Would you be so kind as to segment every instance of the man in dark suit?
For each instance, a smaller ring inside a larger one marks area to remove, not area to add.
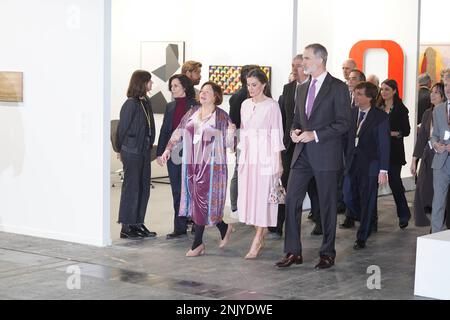
[[[289,176],[293,153],[294,153],[295,146],[290,137],[290,133],[295,112],[296,93],[298,86],[307,82],[310,77],[304,73],[302,64],[304,55],[300,54],[294,57],[292,61],[292,70],[291,74],[295,80],[284,86],[282,94],[278,100],[282,116],[284,134],[283,141],[286,149],[281,153],[283,169],[283,174],[281,178],[283,185],[286,189]],[[281,239],[283,232],[283,226],[285,222],[285,204],[280,204],[278,208],[277,226],[268,228],[269,232],[268,236],[272,239]],[[319,206],[316,188],[314,183],[312,182],[309,188],[308,193],[311,200],[311,205],[314,218],[319,219]],[[320,230],[316,230],[316,232],[321,232],[321,227]]]
[[[353,248],[357,250],[365,248],[367,238],[370,234],[372,221],[377,200],[378,185],[387,184],[390,154],[390,135],[389,116],[384,112],[376,107],[376,100],[378,93],[378,89],[374,84],[367,82],[360,82],[354,89],[354,101],[356,107],[352,109],[350,127],[348,134],[344,188],[344,200],[348,209],[353,216],[360,218],[360,226],[357,233],[357,239]]]
[[[310,81],[300,86],[297,91],[296,110],[291,133],[291,139],[296,144],[293,156],[286,197],[286,227],[285,250],[286,256],[275,265],[281,268],[303,263],[300,235],[301,207],[307,191],[310,180],[314,177],[316,182],[319,196],[321,222],[322,220],[323,238],[319,262],[315,268],[323,269],[333,267],[336,255],[335,246],[337,194],[337,184],[338,172],[343,166],[343,155],[342,136],[348,131],[350,124],[350,98],[346,84],[330,75],[326,69],[328,54],[326,48],[319,44],[313,44],[306,47],[303,56],[303,65],[306,73],[311,75]]]

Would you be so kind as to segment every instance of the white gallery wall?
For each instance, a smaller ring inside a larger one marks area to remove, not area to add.
[[[404,102],[409,110],[410,122],[412,130],[410,136],[405,139],[405,149],[407,161],[411,159],[415,141],[416,105],[416,79],[418,59],[417,45],[419,40],[418,36],[419,0],[378,0],[374,2],[370,2],[355,0],[343,0],[339,1],[329,0],[299,0],[298,12],[299,16],[299,28],[298,37],[299,49],[310,43],[317,42],[324,44],[329,52],[328,68],[331,74],[343,80],[342,69],[342,62],[349,58],[349,53],[354,44],[361,40],[392,40],[398,43],[403,49],[405,56]],[[369,50],[365,56],[366,67],[363,71],[367,74],[377,74],[382,82],[387,78],[387,53],[383,50]],[[402,176],[410,176],[409,163],[403,167]]]
[[[110,243],[109,222],[104,224],[109,216],[109,156],[106,160],[104,155],[109,153],[108,135],[109,111],[105,113],[105,105],[109,105],[109,27],[105,28],[110,18],[108,0],[47,0],[43,1],[21,0],[1,0],[0,5],[0,37],[2,45],[0,52],[0,71],[21,71],[24,75],[24,103],[0,103],[0,231],[17,233],[102,246]]]

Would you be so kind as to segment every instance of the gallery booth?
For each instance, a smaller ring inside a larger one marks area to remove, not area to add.
[[[0,54],[0,86],[7,87],[13,82],[18,94],[12,98],[0,97],[0,231],[99,246],[109,246],[117,236],[117,206],[120,196],[120,188],[111,188],[121,167],[110,145],[110,120],[118,118],[131,74],[135,69],[145,69],[152,72],[155,85],[151,95],[155,102],[170,101],[167,85],[168,77],[180,71],[181,64],[188,59],[202,62],[202,82],[221,73],[222,69],[250,64],[266,66],[270,76],[273,97],[277,99],[288,81],[292,57],[310,43],[322,43],[329,51],[328,69],[331,74],[342,79],[342,62],[351,56],[360,62],[359,67],[367,74],[375,74],[382,80],[394,76],[400,83],[405,104],[408,108],[412,128],[416,122],[417,78],[423,66],[423,52],[431,47],[439,52],[440,66],[449,65],[450,45],[443,30],[448,29],[444,15],[435,13],[450,11],[450,2],[442,0],[380,0],[373,2],[352,0],[228,1],[219,8],[215,1],[199,0],[126,0],[40,0],[0,1],[0,36],[3,45]],[[148,219],[173,221],[170,187],[154,183],[148,210]],[[406,157],[410,162],[415,141],[415,130],[405,139]],[[152,177],[166,177],[166,171],[152,164]],[[164,109],[158,108],[155,113],[157,133],[161,125]],[[406,185],[412,186],[408,163],[402,173]],[[230,95],[226,95],[222,106],[227,112]],[[168,233],[172,230],[160,227]]]

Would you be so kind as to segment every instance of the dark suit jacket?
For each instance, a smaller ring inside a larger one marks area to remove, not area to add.
[[[391,137],[391,144],[390,163],[397,165],[404,165],[406,164],[404,144],[404,137],[408,137],[410,133],[409,112],[402,102],[401,104],[395,104],[393,109],[389,115],[390,127],[390,131],[397,131],[401,133],[400,137]]]
[[[241,106],[244,101],[248,98],[248,91],[246,87],[242,87],[242,88],[232,95],[229,101],[230,109],[229,115],[233,124],[235,124],[238,129],[240,128],[241,122]]]
[[[295,98],[297,86],[297,81],[294,81],[284,86],[282,95],[279,100],[279,104],[282,116],[283,126],[284,135],[283,140],[286,150],[290,147],[292,141],[290,137],[290,133],[294,116],[295,102]]]
[[[293,166],[305,147],[307,152],[311,167],[316,171],[334,171],[341,170],[343,166],[343,136],[348,130],[350,126],[350,105],[351,103],[347,85],[342,81],[327,74],[323,84],[315,99],[310,119],[306,119],[305,108],[308,90],[310,85],[310,81],[298,87],[297,91],[296,108],[296,112],[293,123],[292,129],[300,129],[303,131],[316,131],[320,143],[313,141],[307,144],[302,143],[298,143],[295,148],[291,166]]]
[[[421,87],[419,88],[418,99],[418,109],[417,120],[417,124],[420,124],[422,120],[424,112],[429,108],[431,107],[430,92],[430,90],[426,87]]]
[[[389,170],[390,148],[390,137],[389,116],[383,111],[373,106],[367,115],[360,129],[358,147],[355,147],[355,140],[357,132],[357,123],[359,115],[359,108],[352,109],[351,125],[348,135],[345,175],[353,173],[352,170],[359,168],[364,176],[378,176],[380,170]],[[355,158],[357,162],[355,164]]]
[[[413,155],[415,157],[418,159],[422,157],[426,148],[430,148],[428,143],[431,135],[431,131],[432,115],[433,110],[434,109],[430,108],[424,112],[422,119],[421,125],[418,133]]]
[[[173,132],[177,128],[172,128],[173,118],[175,112],[176,106],[176,101],[173,101],[167,104],[166,109],[163,120],[163,123],[161,127],[158,142],[156,155],[159,157],[163,154],[165,150]],[[186,112],[192,107],[198,104],[195,99],[188,99],[186,106]]]
[[[121,147],[121,150],[135,154],[143,154],[152,148],[155,138],[155,123],[152,108],[149,99],[143,100],[143,104],[150,118],[150,135],[149,132],[149,128],[147,118],[139,100],[135,98],[128,98],[122,107],[120,113],[120,119],[118,127],[118,143]]]

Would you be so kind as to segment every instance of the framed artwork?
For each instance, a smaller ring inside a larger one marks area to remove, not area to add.
[[[181,73],[181,68],[184,62],[184,41],[160,41],[152,42],[141,42],[141,69],[149,71],[152,75],[153,86],[149,96],[152,104],[153,112],[156,114],[163,114],[165,110],[166,104],[172,100],[171,93],[168,89],[168,81],[173,74]]]
[[[444,69],[450,68],[450,43],[436,44],[429,44],[425,43],[420,45],[419,72],[419,74],[425,73],[425,72],[429,74],[432,80],[432,84],[441,81],[441,71]]]
[[[7,102],[23,102],[23,72],[0,72],[0,101]]]
[[[240,75],[242,66],[231,66],[217,65],[213,65],[209,67],[209,80],[221,86],[225,95],[231,95],[238,91],[242,86],[240,79]],[[271,80],[271,67],[267,66],[261,66],[261,68],[266,74],[269,80],[269,85]]]

